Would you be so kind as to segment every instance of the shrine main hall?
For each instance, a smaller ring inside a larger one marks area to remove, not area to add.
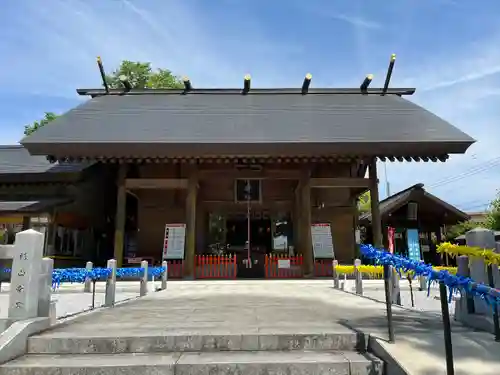
[[[369,88],[366,82],[359,88],[310,88],[310,74],[298,88],[259,89],[251,87],[250,77],[246,77],[242,89],[195,89],[187,79],[184,89],[131,89],[125,85],[123,89],[78,89],[78,94],[88,96],[88,100],[23,139],[16,152],[28,160],[48,163],[45,169],[22,179],[7,176],[0,193],[3,199],[45,202],[50,198],[67,199],[36,211],[48,217],[47,252],[52,256],[61,252],[66,240],[57,240],[60,227],[85,232],[83,239],[68,239],[73,256],[104,259],[115,258],[121,267],[131,257],[161,261],[166,224],[179,223],[185,226],[183,262],[185,277],[193,277],[196,254],[234,252],[242,255],[282,253],[303,255],[304,275],[312,274],[314,265],[312,226],[318,223],[329,223],[336,260],[350,264],[357,255],[356,230],[358,223],[357,199],[361,193],[371,191],[373,244],[382,246],[377,169],[377,161],[445,162],[451,154],[464,154],[474,140],[444,120],[407,99],[416,90],[411,88]],[[51,175],[51,184],[39,185]],[[58,177],[71,173],[73,179]],[[24,215],[35,215],[25,208]]]

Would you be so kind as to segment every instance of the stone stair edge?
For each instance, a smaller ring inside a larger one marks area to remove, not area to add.
[[[240,351],[319,350],[365,350],[367,346],[368,336],[352,333],[332,334],[261,334],[205,335],[151,336],[111,337],[47,337],[41,336],[28,338],[27,352],[33,354],[69,354],[100,353],[104,354],[123,353],[156,353],[161,352],[165,353],[178,351],[189,352]]]
[[[230,351],[226,352],[179,353],[143,353],[103,355],[99,354],[84,354],[76,355],[70,354],[58,355],[28,354],[0,366],[0,375],[54,374],[54,370],[58,369],[70,374],[75,370],[100,368],[99,374],[106,374],[108,369],[113,375],[117,369],[123,369],[139,371],[146,369],[162,369],[165,374],[187,375],[204,374],[217,369],[217,374],[233,374],[234,368],[240,369],[241,374],[254,373],[255,367],[290,368],[302,369],[306,373],[318,369],[328,372],[328,369],[335,369],[337,374],[382,375],[383,364],[379,359],[367,353],[361,353],[346,351],[291,351],[269,352],[245,352]]]

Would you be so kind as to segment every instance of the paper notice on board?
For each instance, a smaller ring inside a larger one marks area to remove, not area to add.
[[[313,246],[314,258],[319,259],[334,259],[334,250],[330,224],[325,223],[323,224],[315,224],[311,225],[311,233]]]
[[[184,259],[185,240],[186,228],[186,224],[166,224],[165,229],[163,250],[162,259],[165,260]]]

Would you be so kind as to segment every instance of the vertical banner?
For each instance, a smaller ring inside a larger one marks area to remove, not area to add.
[[[394,241],[395,235],[395,228],[391,227],[388,227],[388,241],[389,249],[388,249],[391,254],[394,254],[395,250],[395,245]]]
[[[409,259],[419,261],[421,261],[421,255],[418,229],[407,229],[407,235],[408,255]]]

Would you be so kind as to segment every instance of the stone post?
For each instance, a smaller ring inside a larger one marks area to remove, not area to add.
[[[419,283],[419,291],[422,291],[427,290],[427,277],[423,275],[422,275],[418,277]]]
[[[402,305],[401,301],[400,284],[400,277],[396,269],[392,267],[392,272],[391,283],[392,291],[391,295],[393,304]]]
[[[339,284],[340,284],[339,280],[339,276],[337,271],[336,269],[338,265],[338,261],[337,260],[333,260],[332,264],[332,268],[333,284],[334,288],[339,289]]]
[[[140,295],[141,297],[147,295],[148,289],[147,291],[148,277],[148,262],[144,260],[142,261],[141,262],[141,267],[144,271],[142,277],[141,275],[140,284]]]
[[[52,277],[54,261],[50,258],[42,258],[41,268],[39,290],[38,317],[50,317],[51,303],[52,281]]]
[[[455,303],[455,320],[462,321],[466,321],[466,314],[474,314],[474,301],[472,297],[467,293],[462,293],[461,297],[458,302],[459,303]],[[457,259],[457,276],[470,277],[469,262],[469,258],[466,256],[458,256]]]
[[[162,290],[166,290],[167,289],[168,271],[168,261],[163,261],[162,264],[163,269],[164,267],[164,271],[161,277],[161,288]]]
[[[42,262],[44,242],[44,235],[36,231],[30,229],[16,234],[13,257],[10,290],[10,295],[8,317],[10,321],[22,320],[36,318],[38,314],[40,288],[39,283],[42,266]]]
[[[467,246],[483,248],[484,249],[496,249],[496,245],[494,232],[490,230],[482,228],[476,228],[466,233],[466,242]],[[484,260],[480,258],[470,258],[470,276],[474,281],[488,285],[487,269]],[[474,297],[475,312],[479,314],[491,314],[491,309],[481,297]]]
[[[107,268],[111,269],[111,272],[106,281],[105,294],[105,301],[104,306],[109,307],[114,306],[116,297],[116,278],[117,262],[114,258],[107,261]]]
[[[361,295],[363,295],[363,291],[362,276],[361,272],[359,270],[359,266],[361,265],[361,261],[360,259],[356,259],[354,263],[354,267],[355,285],[355,293]]]
[[[92,280],[90,278],[86,278],[84,284],[84,293],[90,293],[91,291]],[[86,263],[86,270],[88,271],[92,271],[93,267],[93,263],[89,261],[89,262]]]

